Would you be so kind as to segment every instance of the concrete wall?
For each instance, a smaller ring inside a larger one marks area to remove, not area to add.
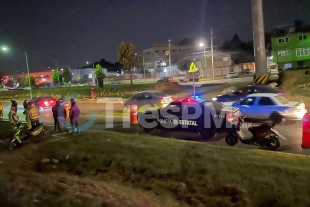
[[[214,68],[214,76],[216,77],[225,76],[231,72],[239,72],[237,73],[241,72],[241,68],[240,65],[237,65],[233,66],[217,67]],[[208,68],[207,71],[207,76],[205,76],[206,69],[205,71],[204,69],[200,71],[201,77],[213,77],[213,72],[211,68]]]

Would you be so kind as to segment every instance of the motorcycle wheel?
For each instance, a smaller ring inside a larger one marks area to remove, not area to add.
[[[267,146],[269,150],[274,151],[278,150],[280,147],[280,143],[279,139],[275,136],[270,136],[268,146]]]
[[[230,146],[235,146],[238,142],[238,137],[232,134],[228,135],[225,137],[225,142]]]

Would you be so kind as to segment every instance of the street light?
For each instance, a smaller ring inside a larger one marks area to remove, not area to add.
[[[32,90],[30,78],[29,68],[28,59],[26,51],[24,53],[25,55],[26,67],[28,75],[28,80],[30,91],[30,95],[32,100],[33,95],[32,97]],[[9,48],[5,46],[4,45],[1,49],[1,51],[8,52],[9,50]]]
[[[171,79],[171,39],[168,40],[169,44],[168,46],[169,50],[169,76]]]
[[[206,54],[205,47],[204,43],[200,43],[200,45],[198,46],[203,47],[204,56],[204,60],[205,72],[205,77],[207,77],[207,69],[206,58]]]
[[[95,83],[95,79],[94,68],[94,62],[92,65],[92,79],[93,83]],[[89,65],[89,63],[87,60],[86,64]]]

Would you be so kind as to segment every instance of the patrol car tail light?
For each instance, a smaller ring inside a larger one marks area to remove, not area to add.
[[[160,102],[162,103],[166,103],[165,102],[164,98],[160,98]]]
[[[231,113],[227,113],[226,116],[226,120],[230,122],[233,121],[233,114]]]

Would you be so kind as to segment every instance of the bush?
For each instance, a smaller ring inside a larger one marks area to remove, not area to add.
[[[95,87],[95,92],[97,97],[121,97],[126,98],[130,97],[140,91],[153,90],[157,90],[165,92],[169,94],[177,93],[181,91],[181,86],[177,83],[155,83],[150,84],[136,84],[132,85],[128,84],[120,85],[114,85],[114,88],[112,90],[112,85],[107,85],[103,88]],[[54,97],[60,97],[63,93],[65,96],[69,96],[75,94],[77,98],[82,99],[86,99],[91,97],[90,91],[92,86],[81,86],[79,87],[66,87],[52,88],[48,88],[32,89],[33,96],[50,95]],[[30,97],[29,91],[25,90],[11,90],[7,91],[0,91],[0,95],[1,99],[29,99]]]

